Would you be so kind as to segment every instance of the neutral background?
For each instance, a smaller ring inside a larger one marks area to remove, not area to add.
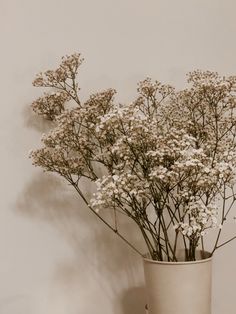
[[[30,102],[41,94],[40,90],[32,87],[31,82],[37,72],[56,66],[62,55],[80,51],[86,60],[81,70],[82,97],[86,98],[89,93],[110,87],[118,89],[118,101],[131,101],[135,96],[137,82],[147,76],[182,87],[185,83],[185,73],[194,69],[209,69],[225,74],[236,74],[236,23],[235,19],[236,5],[235,0],[145,0],[93,0],[0,0],[1,57],[0,61],[1,111],[0,122],[1,150],[0,245],[0,314],[142,314],[145,302],[142,263],[139,257],[128,248],[102,225],[81,205],[73,191],[59,179],[34,168],[27,156],[29,149],[40,146],[40,137],[46,126],[32,118],[29,108]],[[215,255],[213,274],[213,314],[235,314],[236,304],[235,294],[236,272],[236,241]],[[226,238],[235,233],[236,224],[228,223]]]

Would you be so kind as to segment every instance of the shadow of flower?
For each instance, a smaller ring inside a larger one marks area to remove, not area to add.
[[[67,259],[56,264],[52,278],[51,284],[58,297],[69,298],[69,302],[78,303],[78,312],[81,311],[80,304],[86,302],[91,312],[90,298],[95,298],[98,290],[103,291],[104,298],[110,301],[115,307],[114,313],[120,314],[139,313],[137,303],[133,304],[134,296],[137,290],[137,298],[142,303],[141,307],[143,310],[143,303],[140,290],[135,289],[142,281],[143,276],[141,262],[141,258],[134,252],[120,239],[105,226],[98,219],[79,198],[71,186],[65,183],[64,180],[53,175],[45,173],[39,173],[25,187],[17,201],[17,212],[32,219],[44,221],[56,229],[59,234],[68,244],[73,250],[74,254],[74,258],[70,260]],[[130,241],[138,243],[140,240],[137,236],[137,229],[125,216],[120,221],[122,230],[126,231]],[[109,220],[112,217],[110,211],[104,210],[103,217]],[[91,193],[86,182],[83,182],[83,187],[87,192],[87,198]],[[81,294],[81,302],[77,302],[79,297],[77,293],[81,289],[87,292]],[[133,291],[126,295],[124,291]]]

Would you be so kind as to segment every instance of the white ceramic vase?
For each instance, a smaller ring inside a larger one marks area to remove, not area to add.
[[[205,252],[205,259],[201,259],[201,253],[199,250],[197,253],[198,260],[189,262],[176,262],[154,261],[144,257],[144,273],[145,277],[148,306],[148,314],[211,314],[211,285],[212,263],[212,258],[209,253]]]

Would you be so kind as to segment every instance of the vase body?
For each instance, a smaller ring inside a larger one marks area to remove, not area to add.
[[[211,314],[211,286],[212,264],[212,259],[209,253],[205,253],[205,259],[200,259],[196,261],[186,262],[170,262],[154,261],[144,257],[144,273],[145,277],[148,306],[148,314]],[[198,256],[200,256],[200,252],[198,252]]]

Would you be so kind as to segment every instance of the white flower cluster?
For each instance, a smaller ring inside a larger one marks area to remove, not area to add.
[[[68,174],[73,175],[75,174],[81,176],[85,171],[86,164],[85,163],[80,157],[74,156],[65,155],[65,151],[64,150],[57,147],[52,150],[52,149],[44,147],[44,148],[33,151],[30,154],[30,156],[33,160],[33,164],[37,166],[42,163],[44,168],[47,172],[48,171],[56,172],[68,178]]]
[[[91,201],[91,206],[97,210],[98,212],[100,208],[109,207],[119,206],[121,203],[124,209],[132,215],[132,208],[135,202],[139,210],[146,204],[151,197],[149,189],[149,185],[147,181],[142,180],[136,175],[129,172],[124,172],[120,174],[110,175],[104,176],[96,181],[97,187],[97,191],[94,195],[94,197]]]
[[[155,98],[159,95],[162,98],[164,98],[174,92],[174,88],[172,86],[168,85],[161,84],[159,81],[152,82],[151,78],[147,77],[149,78],[147,78],[139,83],[138,84],[138,92],[143,96],[149,98]]]
[[[69,101],[71,99],[70,98],[66,92],[62,91],[58,91],[56,92],[52,92],[49,94],[47,94],[43,97],[41,97],[34,101],[31,106],[32,106],[33,111],[42,116],[50,120],[53,120],[65,110],[65,102]]]
[[[74,79],[78,69],[81,64],[82,64],[83,60],[81,57],[80,53],[76,53],[71,55],[63,57],[60,66],[55,70],[49,70],[44,73],[39,73],[33,83],[34,86],[47,87],[49,86],[54,87],[60,86],[61,85],[59,84],[64,82],[68,79]]]
[[[183,235],[189,237],[187,238],[204,236],[206,234],[206,230],[211,228],[215,228],[220,226],[218,223],[218,209],[216,204],[214,203],[206,205],[201,201],[192,201],[188,205],[187,215],[185,217],[188,222],[184,221],[185,222],[180,222],[174,226],[174,230],[180,230]]]

